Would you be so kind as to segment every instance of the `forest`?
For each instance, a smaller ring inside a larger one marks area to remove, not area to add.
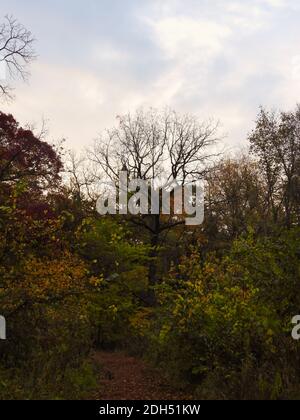
[[[168,110],[143,109],[117,117],[117,123],[79,155],[59,143],[51,144],[46,131],[20,125],[13,115],[0,111],[0,314],[6,321],[6,340],[0,340],[0,399],[93,399],[96,388],[100,399],[105,393],[98,380],[102,367],[93,357],[99,350],[113,354],[119,351],[145,361],[165,377],[174,390],[193,399],[300,399],[300,343],[292,338],[292,319],[300,312],[300,105],[292,110],[270,110],[264,107],[257,110],[257,117],[240,153],[222,153],[222,136],[215,120],[204,121],[195,116]],[[163,174],[180,180],[183,186],[189,179],[202,179],[205,187],[204,220],[201,225],[186,226],[183,215],[147,214],[98,214],[96,206],[104,179],[116,180],[119,172],[125,168],[130,179],[138,178],[149,182]],[[32,41],[26,32],[19,33],[30,45]],[[31,50],[25,50],[25,64],[31,57]],[[2,86],[3,96],[8,94],[7,86]]]

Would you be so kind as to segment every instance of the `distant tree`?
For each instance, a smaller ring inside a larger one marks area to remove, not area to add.
[[[222,246],[222,242],[230,245],[232,240],[236,239],[240,235],[246,233],[250,226],[260,231],[264,226],[265,219],[264,208],[264,197],[265,191],[259,169],[259,165],[247,156],[243,155],[235,158],[225,158],[218,162],[208,175],[206,179],[207,184],[206,191],[206,204],[204,226],[205,232],[209,241],[215,247]]]
[[[299,185],[300,175],[299,171],[300,163],[300,107],[299,104],[293,112],[282,112],[280,113],[270,112],[262,108],[258,116],[255,128],[249,136],[251,151],[258,159],[264,178],[267,192],[266,197],[266,206],[273,218],[274,223],[280,222],[280,214],[284,213],[285,224],[288,228],[298,220],[299,224]]]
[[[0,62],[1,70],[7,72],[8,76],[12,79],[20,77],[25,81],[29,75],[28,69],[28,65],[34,60],[36,56],[34,48],[34,38],[31,33],[21,24],[11,16],[6,16],[3,23],[0,26]],[[0,79],[0,96],[7,98],[12,98],[12,87],[8,81]]]
[[[87,156],[82,155],[78,155],[72,151],[71,151],[66,154],[65,161],[66,185],[70,196],[76,203],[77,201],[79,207],[83,207],[87,202],[89,206],[94,205],[97,199],[97,195],[95,189],[97,185],[95,181],[95,175],[90,167],[90,163]]]

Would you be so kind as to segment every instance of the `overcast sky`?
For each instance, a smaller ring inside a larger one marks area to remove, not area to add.
[[[87,145],[104,129],[115,124],[115,116],[135,109],[141,106],[170,107],[181,112],[191,112],[203,119],[211,117],[221,120],[223,132],[227,133],[227,144],[235,148],[246,144],[247,133],[251,128],[260,105],[291,110],[300,99],[300,2],[296,0],[80,0],[1,0],[0,15],[11,14],[32,31],[37,39],[36,47],[39,57],[31,67],[32,75],[28,84],[17,83],[16,100],[8,106],[2,106],[2,110],[12,112],[21,123],[40,123],[42,119],[47,119],[52,139],[66,138],[69,146],[78,149]]]

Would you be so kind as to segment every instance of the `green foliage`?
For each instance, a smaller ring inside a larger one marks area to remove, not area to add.
[[[14,368],[3,368],[0,365],[0,400],[42,400],[79,399],[89,398],[91,394],[97,387],[97,374],[93,365],[88,360],[84,360],[78,365],[68,366],[62,373],[48,370],[48,364],[45,366],[40,366],[40,371],[26,369],[18,367]]]
[[[295,142],[286,142],[286,130],[296,136],[299,109],[290,122],[282,115],[285,123],[274,138],[269,137],[269,117],[260,121],[252,138],[252,150],[256,153],[259,163],[247,158],[222,161],[209,176],[206,218],[204,225],[188,229],[183,226],[156,232],[154,242],[151,227],[141,231],[141,223],[131,224],[128,218],[95,215],[92,201],[82,193],[77,179],[71,180],[71,189],[60,183],[61,160],[52,147],[32,137],[32,133],[19,129],[13,118],[0,113],[0,124],[4,127],[0,133],[0,252],[0,311],[7,319],[7,341],[0,341],[0,399],[72,399],[89,398],[93,389],[97,386],[96,373],[91,362],[91,350],[99,348],[109,349],[122,348],[146,357],[165,372],[179,385],[192,387],[195,397],[224,399],[231,398],[284,399],[300,397],[300,354],[298,342],[291,339],[291,320],[300,310],[300,248],[298,176],[299,166]],[[285,151],[289,143],[292,148],[288,157],[283,152],[278,163],[278,151]],[[11,161],[20,146],[26,160],[17,154],[17,162]],[[170,222],[168,216],[162,214],[160,222]],[[286,162],[294,171],[286,173]],[[269,151],[280,140],[277,150]]]
[[[123,273],[142,266],[146,264],[149,247],[143,243],[135,240],[126,225],[119,223],[116,219],[106,218],[97,219],[84,219],[77,232],[77,245],[80,253],[90,264],[92,271],[96,274],[102,273],[106,276],[116,273]]]
[[[282,235],[274,241],[267,239],[256,241],[251,237],[236,241],[230,253],[220,261],[213,256],[203,263],[196,249],[192,250],[190,256],[183,259],[180,265],[174,268],[162,284],[157,287],[157,292],[160,299],[160,306],[153,321],[148,326],[148,337],[151,357],[167,369],[176,380],[197,385],[197,395],[202,398],[265,398],[272,399],[289,396],[294,379],[289,370],[299,369],[297,365],[291,366],[292,359],[297,361],[299,357],[290,336],[290,323],[299,298],[291,293],[296,291],[295,285],[299,280],[299,230]]]
[[[114,220],[107,218],[96,220],[86,219],[78,232],[79,253],[89,262],[91,273],[99,279],[98,290],[90,295],[89,304],[90,315],[94,330],[94,340],[96,345],[111,349],[116,346],[125,346],[132,340],[130,322],[130,317],[141,307],[143,293],[147,290],[147,265],[149,250],[148,246],[133,240],[128,229]]]
[[[14,200],[19,194],[14,188],[11,195],[6,198],[6,206],[2,206],[0,212],[0,300],[1,314],[7,318],[7,341],[0,341],[0,368],[1,374],[0,399],[79,398],[86,392],[80,384],[86,380],[88,385],[92,374],[83,366],[91,348],[91,327],[85,295],[87,290],[94,289],[90,282],[87,265],[68,245],[61,230],[63,218],[58,215],[43,213],[43,219],[20,208]],[[76,380],[75,370],[79,376]]]

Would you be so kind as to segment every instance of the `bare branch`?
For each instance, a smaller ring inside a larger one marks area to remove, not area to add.
[[[15,19],[11,16],[5,16],[4,21],[0,26],[0,64],[2,71],[8,73],[4,80],[0,80],[0,96],[1,96],[7,99],[12,99],[12,87],[6,79],[9,77],[12,79],[21,78],[26,82],[30,74],[28,70],[28,66],[36,57],[35,51],[33,45],[35,40],[30,31],[29,31]]]

